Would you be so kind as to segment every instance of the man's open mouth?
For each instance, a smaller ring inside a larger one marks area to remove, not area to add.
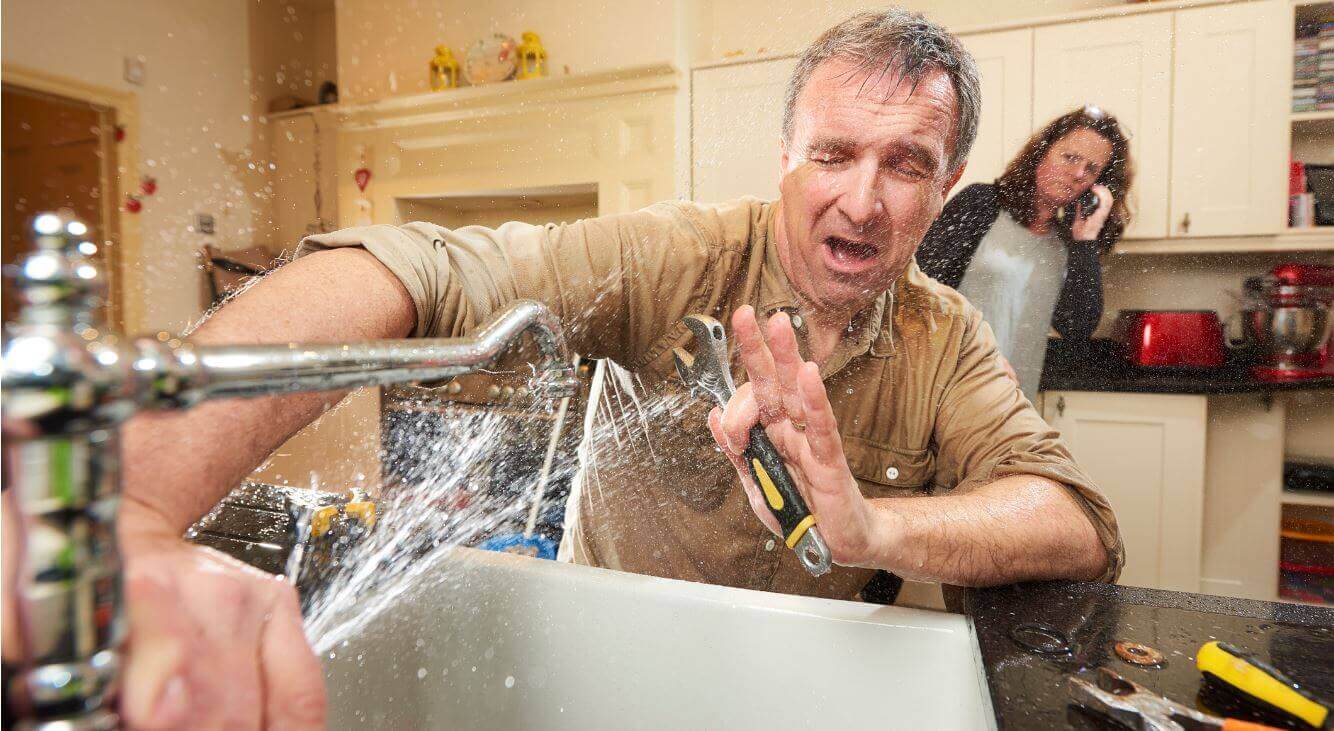
[[[866,262],[876,258],[879,252],[879,247],[866,242],[848,239],[836,236],[830,236],[825,239],[824,244],[833,260],[838,263],[855,264]]]

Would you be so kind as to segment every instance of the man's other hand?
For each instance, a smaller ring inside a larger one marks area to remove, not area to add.
[[[326,699],[321,668],[304,636],[296,591],[290,584],[210,549],[191,545],[174,536],[135,532],[133,505],[125,504],[121,535],[125,562],[129,633],[120,707],[128,726],[135,729],[322,729],[325,723]]]
[[[876,527],[872,507],[862,494],[847,462],[834,415],[816,364],[801,359],[791,321],[785,313],[773,316],[767,324],[768,340],[762,335],[752,307],[744,306],[733,314],[732,327],[749,380],[738,389],[725,409],[714,408],[708,420],[714,438],[735,467],[746,490],[754,513],[776,535],[780,528],[753,481],[742,454],[748,445],[750,427],[760,422],[780,454],[812,513],[836,563],[847,565],[865,565],[876,553]]]

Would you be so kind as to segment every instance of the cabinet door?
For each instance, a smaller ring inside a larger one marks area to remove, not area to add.
[[[1044,399],[1044,418],[1059,431],[1078,463],[1092,478],[1114,508],[1125,545],[1127,559],[1119,584],[1185,591],[1200,591],[1207,402],[1204,396],[1074,392],[1048,392]]]
[[[1290,77],[1291,18],[1285,3],[1272,1],[1200,8],[1176,12],[1171,205],[1171,236],[1276,234],[1286,226],[1286,169],[1288,141],[1287,92]]]
[[[959,39],[975,58],[980,72],[983,106],[977,137],[958,188],[977,182],[990,183],[1000,176],[1009,160],[1017,154],[1032,131],[1032,95],[1033,31],[1029,29],[1016,30],[963,36]]]
[[[691,123],[692,165],[692,198],[702,202],[718,202],[744,195],[752,195],[767,199],[777,198],[780,175],[780,139],[785,88],[797,59],[783,58],[768,61],[697,69],[692,72]]]
[[[1172,22],[1171,13],[1154,13],[1135,16],[1047,26],[1034,31],[1034,102],[1033,125],[1040,128],[1054,118],[1090,102],[1113,114],[1130,134],[1130,146],[1136,173],[1130,204],[1134,217],[1126,238],[1162,238],[1168,234],[1169,129],[1170,125]]]

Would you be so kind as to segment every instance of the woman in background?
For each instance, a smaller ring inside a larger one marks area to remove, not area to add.
[[[1116,244],[1130,219],[1125,201],[1133,179],[1128,140],[1114,117],[1091,104],[1057,118],[1033,135],[996,183],[968,185],[948,202],[916,253],[922,271],[965,295],[981,312],[995,334],[1000,352],[1010,363],[1019,386],[1031,402],[1036,395],[1044,362],[1049,326],[1066,339],[1088,339],[1101,319],[1103,302],[1099,256]]]

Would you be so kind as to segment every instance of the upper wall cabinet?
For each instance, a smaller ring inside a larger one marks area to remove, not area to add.
[[[1130,205],[1135,218],[1125,235],[1129,238],[1162,238],[1168,234],[1168,208],[1172,74],[1172,13],[1156,13],[1041,27],[1034,31],[1033,127],[1039,128],[1058,116],[1086,104],[1094,103],[1115,116],[1130,136],[1131,153],[1136,173]]]
[[[1286,226],[1288,123],[1286,115],[1290,72],[1290,33],[1283,3],[1268,1],[1176,11],[1174,99],[1172,126],[1171,237],[1270,234],[1278,233]]]
[[[691,113],[692,197],[699,202],[719,202],[746,195],[777,199],[780,174],[780,156],[779,145],[785,87],[796,61],[794,57],[766,61],[695,69],[692,73]]]
[[[989,183],[999,177],[1010,158],[1016,155],[1026,141],[1032,128],[1033,76],[1033,31],[1029,29],[1015,30],[962,36],[960,40],[974,56],[981,76],[982,112],[977,136],[958,188],[977,182]]]

